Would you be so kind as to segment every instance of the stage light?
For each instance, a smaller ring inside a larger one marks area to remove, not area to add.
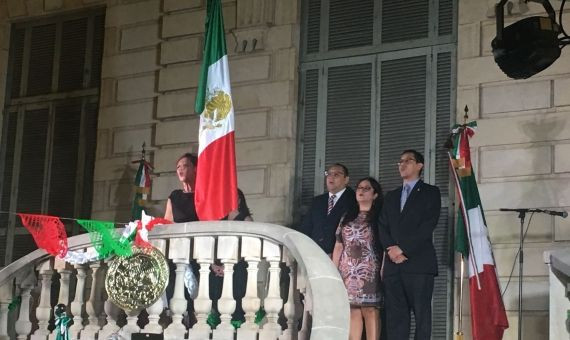
[[[570,38],[564,31],[563,27],[556,23],[556,17],[555,12],[548,0],[526,0],[542,4],[548,14],[548,17],[535,16],[526,18],[504,27],[504,6],[508,0],[501,0],[495,7],[497,23],[497,35],[491,44],[495,61],[503,72],[512,79],[526,79],[544,70],[557,60],[561,53],[561,48],[570,42]],[[562,11],[566,0],[562,0],[560,14]],[[564,36],[559,38],[560,33]],[[559,21],[561,22],[561,15]]]

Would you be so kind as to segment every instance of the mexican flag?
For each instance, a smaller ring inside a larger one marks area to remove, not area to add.
[[[473,340],[502,340],[504,330],[509,326],[498,282],[495,264],[485,218],[470,157],[469,138],[473,136],[476,122],[472,122],[464,125],[458,125],[453,128],[451,136],[452,148],[449,155],[452,172],[459,198],[460,208],[458,213],[455,246],[456,251],[460,252],[468,262],[472,329]]]
[[[195,190],[195,204],[197,214],[200,220],[219,220],[225,216],[231,211],[237,209],[237,183],[235,153],[234,111],[231,93],[228,63],[224,31],[221,0],[208,0],[203,59],[195,105],[195,111],[200,114],[199,141],[198,163]]]
[[[131,211],[131,216],[132,220],[140,220],[145,206],[148,199],[148,194],[150,193],[151,183],[151,171],[152,167],[144,158],[138,161],[134,161],[133,163],[139,163],[139,167],[136,174],[134,183],[135,191],[135,195]]]

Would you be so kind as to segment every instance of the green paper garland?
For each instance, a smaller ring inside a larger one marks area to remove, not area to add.
[[[128,256],[132,255],[132,251],[131,246],[132,242],[131,237],[125,239],[121,239],[121,236],[116,233],[113,222],[108,222],[92,220],[76,220],[83,228],[89,232],[89,236],[94,247],[102,259],[114,254],[118,256]]]

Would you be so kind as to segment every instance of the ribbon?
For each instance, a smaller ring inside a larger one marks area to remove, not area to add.
[[[137,233],[135,239],[135,245],[139,247],[146,248],[152,247],[151,246],[148,240],[148,233],[157,225],[170,224],[174,223],[164,218],[154,218],[150,216],[146,215],[146,214],[143,210],[141,220],[137,221],[136,225]]]
[[[56,336],[55,340],[71,340],[68,327],[71,320],[64,311],[62,313],[61,311],[55,313],[55,332]]]

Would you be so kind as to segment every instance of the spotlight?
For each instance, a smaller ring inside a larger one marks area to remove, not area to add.
[[[561,53],[561,48],[569,43],[569,39],[561,25],[557,25],[555,12],[548,0],[526,0],[541,3],[548,14],[548,17],[535,16],[526,18],[504,27],[504,6],[508,0],[501,0],[495,7],[497,22],[497,35],[491,44],[495,61],[504,73],[511,78],[518,79],[526,79],[544,70],[557,60]],[[562,13],[565,1],[562,0],[560,13]],[[562,33],[565,37],[557,38]]]

